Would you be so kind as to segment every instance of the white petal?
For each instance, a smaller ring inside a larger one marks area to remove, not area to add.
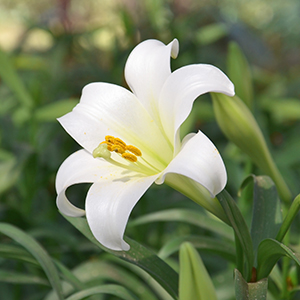
[[[63,214],[74,217],[81,216],[85,214],[84,210],[76,207],[69,201],[65,194],[66,189],[70,186],[79,183],[91,183],[96,182],[101,180],[105,180],[106,176],[113,174],[117,171],[120,172],[123,170],[114,166],[101,159],[96,159],[92,157],[92,155],[85,150],[79,150],[71,155],[63,162],[58,171],[56,178],[57,204],[58,208]]]
[[[86,214],[87,220],[93,234],[98,241],[106,247],[115,250],[129,250],[129,245],[123,240],[123,236],[130,213],[137,202],[154,181],[157,177],[157,175],[149,177],[141,177],[140,175],[132,176],[129,172],[128,175],[125,173],[118,178],[112,178],[100,183],[95,183],[89,190],[86,201]]]
[[[225,187],[227,180],[227,176],[225,167],[221,157],[218,151],[214,145],[200,130],[195,136],[188,136],[178,154],[171,162],[165,170],[160,178],[156,181],[157,185],[163,183],[165,176],[169,173],[174,173],[183,175],[192,179],[202,185],[210,192],[213,197],[221,191]]]
[[[146,40],[135,47],[129,56],[125,68],[125,79],[131,89],[155,120],[158,116],[157,111],[157,105],[160,91],[165,81],[171,73],[170,64],[170,56],[176,59],[179,49],[179,42],[175,39],[167,45],[157,40]]]
[[[135,96],[129,91],[116,85],[105,83],[93,83],[84,87],[80,103],[69,113],[58,119],[67,132],[84,148],[91,152],[104,140],[106,135],[111,135],[123,139],[125,143],[132,145],[144,150],[143,156],[151,161],[154,156],[161,158],[162,162],[169,161],[172,154],[171,149],[163,135],[151,117]]]
[[[170,139],[171,143],[177,143],[176,133],[178,135],[178,129],[188,116],[190,114],[194,100],[202,94],[209,92],[214,92],[223,93],[233,97],[234,93],[234,87],[232,83],[224,73],[212,65],[199,64],[197,65],[188,65],[177,70],[170,75],[163,86],[159,99],[159,108],[161,120],[163,126],[166,134]],[[176,154],[178,149],[176,149],[174,154]],[[180,145],[176,145],[177,148]]]

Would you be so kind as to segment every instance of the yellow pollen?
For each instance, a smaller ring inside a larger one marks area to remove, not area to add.
[[[137,157],[142,156],[142,152],[136,147],[132,145],[127,145],[124,141],[117,137],[115,137],[109,135],[105,136],[105,141],[102,141],[99,145],[94,151],[95,151],[95,156],[93,157],[103,157],[109,154],[102,154],[104,148],[103,147],[105,144],[105,150],[111,152],[115,152],[121,155],[125,159],[131,162],[137,162]],[[100,150],[101,150],[101,154],[98,154]]]
[[[126,147],[126,143],[119,138],[114,138],[114,144],[117,145],[122,146],[124,149]]]
[[[125,152],[125,148],[121,147],[123,146],[117,145],[112,145],[111,150],[109,151],[114,151],[118,153],[123,154]]]
[[[102,144],[106,144],[107,145],[107,149],[110,151],[112,151],[112,148],[113,144],[109,142],[105,141],[104,141],[99,144],[101,145]]]
[[[134,162],[138,161],[137,160],[137,158],[134,154],[128,153],[126,153],[126,152],[122,154],[122,157],[129,161]]]
[[[105,140],[108,142],[112,144],[114,144],[114,142],[115,138],[113,136],[107,135],[106,137],[105,135]]]
[[[132,145],[127,145],[126,148],[126,150],[130,151],[132,153],[137,156],[142,156],[142,154],[140,150],[136,147]]]

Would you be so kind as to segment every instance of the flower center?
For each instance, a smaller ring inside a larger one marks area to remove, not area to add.
[[[103,158],[107,161],[117,166],[128,169],[134,171],[143,173],[148,175],[157,173],[161,171],[142,158],[142,153],[140,149],[132,145],[127,145],[124,141],[119,138],[108,135],[109,136],[105,136],[105,141],[101,142],[98,147],[94,149],[93,154],[94,159],[98,157]],[[130,164],[123,164],[116,161],[111,158],[112,152],[116,153],[128,162]],[[137,161],[139,157],[143,161],[141,162]]]
[[[100,145],[106,144],[107,146],[107,150],[121,154],[122,157],[127,160],[131,162],[136,162],[138,156],[142,156],[142,154],[140,150],[136,147],[132,145],[126,145],[126,143],[122,140],[120,138],[116,138],[109,135],[105,137],[105,141],[101,142]]]

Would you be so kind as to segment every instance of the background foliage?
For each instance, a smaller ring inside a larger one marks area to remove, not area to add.
[[[56,118],[71,110],[79,100],[83,86],[94,81],[104,81],[126,86],[123,75],[123,71],[127,56],[137,43],[148,38],[155,38],[167,43],[175,37],[180,41],[180,52],[178,58],[172,61],[172,70],[186,64],[199,63],[210,63],[227,72],[227,56],[229,42],[234,41],[240,46],[250,64],[253,80],[253,110],[277,164],[295,196],[299,191],[300,161],[300,100],[300,35],[299,18],[300,2],[296,0],[283,1],[239,0],[214,1],[178,0],[154,0],[136,1],[132,0],[96,1],[61,0],[57,1],[0,1],[0,221],[11,224],[25,231],[45,248],[50,256],[69,270],[74,270],[76,277],[91,287],[98,284],[115,283],[124,286],[140,299],[169,299],[165,292],[142,271],[101,251],[74,228],[58,213],[55,203],[56,194],[54,187],[55,175],[59,166],[65,158],[79,147],[58,124]],[[188,223],[177,217],[187,209],[202,211],[196,204],[166,186],[153,186],[144,196],[132,213],[126,235],[156,252],[173,239],[195,234],[203,236],[203,240],[217,236],[216,230],[192,222]],[[6,235],[0,234],[0,294],[2,299],[54,299],[45,274],[34,258]],[[224,159],[229,177],[227,189],[236,196],[240,186],[247,175],[261,173],[237,147],[227,141],[216,124],[209,94],[195,102],[193,113],[183,126],[182,134],[200,129],[216,144]],[[213,279],[219,299],[234,299],[232,280],[233,264],[212,252],[207,252],[203,246],[200,253],[205,265]],[[134,222],[138,217],[170,208],[175,209],[158,222]],[[83,207],[87,186],[81,185],[69,189],[68,193],[76,204]],[[281,289],[279,266],[273,271],[269,285],[270,298]],[[245,218],[251,215],[252,205],[246,196],[241,196],[237,203]],[[296,218],[291,235],[292,246],[299,252],[299,218]],[[298,271],[292,270],[288,284],[290,290],[298,286]],[[117,295],[96,295],[89,299],[119,299]],[[171,256],[170,264],[177,269],[178,252]],[[64,284],[63,288],[70,291],[70,285]]]

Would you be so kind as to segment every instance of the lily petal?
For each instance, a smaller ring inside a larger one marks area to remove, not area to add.
[[[69,113],[58,119],[58,120],[64,128],[79,144],[91,153],[98,146],[100,142],[104,141],[107,134],[121,138],[126,143],[144,149],[143,156],[153,163],[153,157],[159,157],[163,162],[169,161],[172,156],[171,149],[161,131],[146,110],[133,93],[119,86],[106,83],[93,83],[84,87],[80,103]]]
[[[93,234],[99,242],[109,249],[120,251],[125,250],[129,250],[130,246],[123,240],[123,236],[130,213],[137,202],[158,176],[143,177],[137,174],[133,176],[129,173],[125,173],[117,178],[112,178],[100,183],[95,183],[89,190],[86,201],[86,214],[87,220]]]
[[[157,121],[158,116],[157,107],[157,103],[161,89],[165,81],[171,73],[170,64],[170,56],[176,59],[179,49],[179,44],[177,39],[175,39],[167,45],[157,40],[147,40],[136,46],[129,56],[125,68],[125,78],[127,83],[133,92],[141,102],[154,119]]]
[[[56,178],[57,204],[58,207],[61,212],[66,215],[76,217],[85,215],[85,210],[75,207],[68,199],[65,194],[67,188],[72,185],[79,183],[91,183],[102,180],[105,181],[106,176],[113,176],[111,175],[117,172],[121,172],[124,170],[108,163],[102,159],[94,159],[90,153],[85,150],[79,150],[71,155],[63,162],[58,171]]]
[[[172,160],[161,176],[156,181],[157,184],[161,184],[164,182],[165,178],[168,173],[174,173],[186,176],[197,182],[206,188],[214,198],[225,186],[227,181],[227,176],[225,166],[219,153],[214,144],[200,131],[195,135],[188,135],[185,141],[183,141],[183,145],[176,157]]]
[[[194,100],[199,96],[205,93],[215,91],[213,92],[223,93],[230,96],[234,96],[234,85],[222,71],[212,65],[200,64],[195,65],[189,65],[176,70],[167,79],[163,87],[159,97],[159,108],[161,120],[164,129],[172,144],[175,144],[175,156],[179,149],[180,145],[178,137],[179,133],[178,129],[188,116],[190,114]]]

